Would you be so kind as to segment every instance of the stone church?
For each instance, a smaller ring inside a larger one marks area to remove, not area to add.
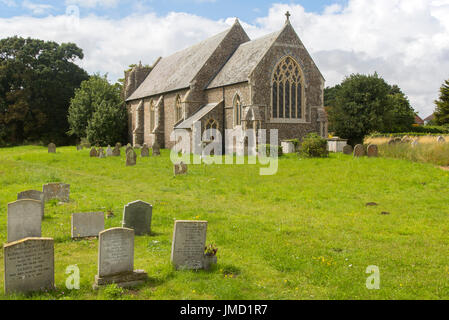
[[[161,147],[172,148],[176,143],[169,140],[173,131],[179,129],[191,130],[195,121],[201,121],[203,130],[213,128],[218,129],[224,135],[224,129],[278,129],[279,142],[289,139],[300,139],[310,132],[315,132],[327,139],[327,116],[323,106],[325,80],[292,26],[287,12],[287,21],[281,30],[251,41],[238,20],[227,30],[195,45],[164,58],[160,58],[150,67],[137,66],[125,73],[124,97],[126,101],[129,118],[129,139],[136,145],[146,144],[151,146],[156,140]]]

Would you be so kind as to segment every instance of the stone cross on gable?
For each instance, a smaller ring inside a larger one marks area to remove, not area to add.
[[[285,15],[286,15],[287,20],[288,22],[291,15],[289,11],[287,11]]]

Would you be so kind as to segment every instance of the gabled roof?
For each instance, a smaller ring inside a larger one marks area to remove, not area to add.
[[[220,44],[232,28],[227,30],[186,49],[173,54],[161,60],[155,67],[148,76],[132,95],[126,101],[138,99],[181,89],[188,88],[191,82]]]
[[[221,100],[220,102],[212,103],[206,105],[201,107],[197,112],[187,119],[185,120],[175,127],[175,129],[192,129],[192,127],[195,122],[200,120],[222,102]]]
[[[248,78],[250,74],[263,57],[282,31],[275,32],[254,40],[241,44],[229,60],[207,87],[207,89],[219,87],[248,81]]]
[[[431,121],[435,119],[435,114],[434,113],[432,114],[423,120],[426,121]]]

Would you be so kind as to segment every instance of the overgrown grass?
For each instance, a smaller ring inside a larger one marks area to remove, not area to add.
[[[449,209],[447,196],[449,174],[431,165],[386,158],[371,159],[332,154],[329,159],[299,159],[295,154],[280,158],[278,175],[272,176],[259,176],[259,165],[208,166],[204,165],[189,166],[189,175],[174,177],[168,151],[164,150],[159,158],[138,158],[137,167],[126,167],[124,157],[103,159],[89,158],[89,149],[77,152],[74,147],[58,148],[57,154],[48,154],[45,147],[24,147],[0,149],[0,242],[6,242],[7,203],[14,201],[18,192],[29,189],[40,189],[46,182],[59,181],[71,184],[71,202],[63,205],[54,202],[46,204],[46,217],[43,223],[43,236],[55,238],[55,267],[56,291],[25,296],[3,296],[4,265],[0,263],[0,299],[303,299],[449,299]],[[111,211],[115,216],[105,222],[107,228],[121,226],[123,205],[138,199],[153,204],[153,235],[135,237],[135,268],[145,270],[150,278],[140,287],[122,291],[113,286],[93,292],[92,287],[97,269],[97,240],[70,241],[70,214],[76,212]],[[209,272],[175,271],[169,263],[174,219],[199,219],[208,221],[208,243],[215,243],[219,249],[217,267]],[[77,263],[81,273],[81,289],[69,291],[65,287],[66,267]],[[381,290],[368,290],[365,285],[368,275],[364,272],[370,264],[380,267]],[[369,202],[376,202],[378,206],[365,206]]]
[[[413,147],[410,143],[399,143],[397,144],[391,144],[393,145],[385,144],[379,145],[379,151],[381,156],[384,157],[400,159],[404,159],[412,161],[417,162],[429,163],[441,166],[449,166],[449,143],[418,144],[418,145]]]

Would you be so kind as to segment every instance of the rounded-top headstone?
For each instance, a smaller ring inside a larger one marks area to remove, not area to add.
[[[353,152],[353,147],[350,145],[346,145],[345,147],[344,145],[343,152],[343,153],[347,155],[351,155]]]
[[[137,155],[135,151],[132,148],[128,150],[126,154],[126,166],[132,166],[136,165]]]
[[[90,157],[98,157],[98,153],[95,147],[92,147],[91,151],[90,152]]]
[[[98,274],[100,277],[116,275],[122,273],[133,272],[134,266],[134,230],[125,228],[112,228],[99,233],[99,245],[98,268]]]
[[[437,142],[440,143],[445,143],[446,141],[444,137],[443,136],[439,136],[437,139]]]
[[[365,156],[365,150],[363,145],[359,144],[354,147],[354,157],[361,157]]]
[[[136,235],[151,234],[152,208],[150,204],[140,200],[127,204],[124,208],[122,227],[129,228],[134,230]]]
[[[144,144],[141,150],[141,157],[149,157],[150,153],[149,155],[149,149],[147,145],[145,144]]]
[[[28,199],[36,200],[41,202],[41,207],[42,219],[44,218],[45,198],[44,193],[40,191],[34,190],[28,190],[26,191],[20,192],[17,196],[17,200],[21,200]]]
[[[156,138],[152,146],[152,155],[155,156],[160,156],[160,147],[157,141],[157,140]]]
[[[367,149],[367,156],[370,157],[378,157],[378,146],[375,144],[370,144]]]

